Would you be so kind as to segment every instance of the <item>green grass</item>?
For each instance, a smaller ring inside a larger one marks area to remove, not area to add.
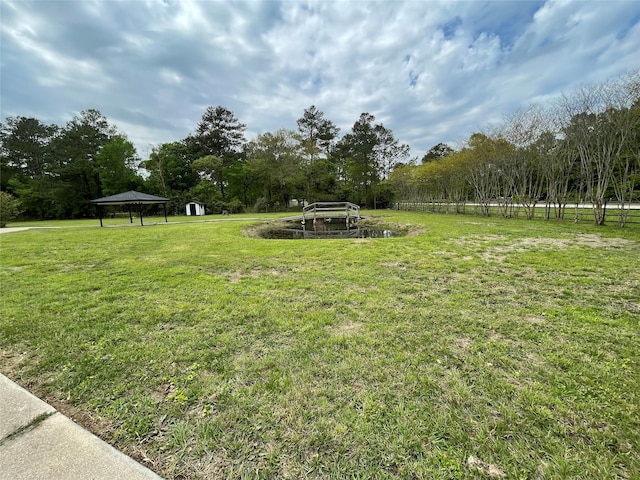
[[[0,323],[1,371],[29,388],[78,410],[112,444],[146,463],[167,478],[528,478],[640,478],[640,229],[463,216],[384,212],[389,222],[421,226],[421,234],[389,239],[353,240],[263,240],[242,235],[253,219],[122,228],[83,227],[25,231],[0,235],[1,318]]]
[[[193,216],[179,215],[173,216],[169,215],[166,220],[170,223],[200,223],[224,221],[253,219],[258,218],[275,218],[290,215],[295,215],[295,213],[254,214],[248,213],[246,214],[235,214],[228,216],[217,215]],[[93,228],[100,228],[100,222],[98,218],[93,219],[57,220],[34,220],[12,221],[7,224],[8,227],[51,228],[78,227]],[[140,226],[140,220],[137,213],[133,215],[133,221],[131,223],[127,213],[120,213],[118,217],[112,218],[103,218],[103,227]],[[165,216],[151,216],[143,215],[143,223],[146,227],[165,223]]]

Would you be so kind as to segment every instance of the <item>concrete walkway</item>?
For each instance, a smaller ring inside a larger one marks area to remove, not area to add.
[[[6,233],[17,232],[27,230],[29,230],[29,227],[2,227],[4,228],[0,228],[0,234]]]
[[[140,480],[163,480],[158,475],[117,450],[58,412],[51,406],[36,397],[0,373],[0,480],[110,480],[117,479]]]

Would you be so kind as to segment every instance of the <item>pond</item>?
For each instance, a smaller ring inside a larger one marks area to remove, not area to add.
[[[365,223],[361,224],[355,222],[347,224],[343,218],[332,222],[330,218],[314,223],[308,220],[305,225],[298,221],[281,222],[271,225],[266,228],[260,229],[259,234],[260,237],[270,239],[335,239],[358,238],[391,238],[403,235],[404,232],[395,231],[380,225],[370,225]]]

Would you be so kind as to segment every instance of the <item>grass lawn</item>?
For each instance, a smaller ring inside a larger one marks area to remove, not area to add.
[[[233,220],[120,228],[96,228],[97,220],[66,228],[22,231],[0,235],[0,371],[40,395],[166,478],[454,478],[575,479],[637,478],[640,471],[640,226],[607,226],[386,211],[385,221],[419,226],[412,236],[387,239],[316,240],[263,240],[242,234],[256,220],[232,216]]]

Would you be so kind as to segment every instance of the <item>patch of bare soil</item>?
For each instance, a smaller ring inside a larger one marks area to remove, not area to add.
[[[634,245],[636,242],[622,238],[610,238],[595,234],[581,234],[571,238],[557,238],[535,237],[519,239],[502,245],[493,245],[487,248],[481,255],[482,259],[502,261],[506,254],[515,253],[523,253],[534,249],[541,250],[564,249],[575,246],[579,246],[593,248],[619,248]],[[459,239],[455,242],[459,245],[475,247],[480,247],[484,244],[491,241],[501,241],[507,238],[499,235],[489,235],[476,237]]]
[[[506,478],[506,474],[500,470],[498,466],[483,461],[473,456],[469,456],[467,462],[467,463],[470,468],[478,470],[484,474],[492,478]]]
[[[381,265],[382,266],[389,268],[397,269],[403,271],[407,269],[407,268],[406,264],[398,262],[382,262]]]
[[[333,325],[328,327],[331,333],[335,335],[346,336],[356,335],[360,333],[362,329],[362,324],[359,322],[345,322],[338,325]]]
[[[68,397],[64,398],[48,393],[43,392],[39,387],[30,387],[31,392],[51,405],[57,410],[75,422],[93,433],[103,439],[112,439],[117,429],[102,417],[96,414],[73,405]]]
[[[304,269],[297,267],[295,268],[282,267],[278,268],[254,268],[250,270],[235,270],[237,271],[221,274],[228,279],[230,283],[237,283],[246,278],[257,278],[265,276],[275,277],[280,275],[299,272]]]
[[[12,376],[12,374],[18,371],[21,365],[27,357],[27,353],[16,350],[3,350],[0,354],[0,369],[8,376]]]
[[[451,240],[452,243],[458,246],[482,246],[488,242],[505,240],[508,238],[503,235],[475,235],[469,236],[456,238]]]
[[[545,322],[546,322],[546,318],[543,316],[530,314],[532,315],[528,315],[525,317],[525,321],[529,323],[534,325],[541,324]]]
[[[404,226],[408,228],[406,236],[411,237],[417,236],[426,232],[426,228],[416,225],[407,225],[409,226]]]
[[[472,346],[473,342],[471,338],[467,337],[460,337],[455,339],[452,345],[454,351],[460,354],[466,352]]]
[[[630,246],[638,242],[636,242],[622,238],[614,238],[604,237],[600,235],[594,234],[582,234],[576,236],[577,243],[585,246],[596,247],[602,247],[606,248],[611,247],[623,247]]]

